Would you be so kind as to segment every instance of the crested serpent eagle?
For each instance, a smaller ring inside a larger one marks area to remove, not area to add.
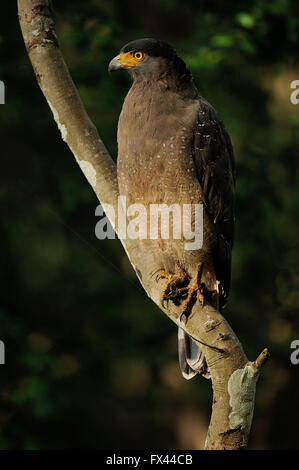
[[[164,282],[161,304],[170,301],[181,306],[182,318],[187,317],[196,301],[207,301],[220,310],[226,302],[230,288],[231,255],[234,231],[234,201],[235,171],[233,151],[229,135],[221,119],[215,110],[200,94],[186,65],[171,46],[161,40],[148,38],[133,41],[124,46],[116,57],[109,64],[109,71],[126,69],[133,78],[133,83],[124,101],[118,124],[118,152],[117,171],[119,194],[126,197],[127,204],[143,204],[146,208],[153,204],[179,205],[202,204],[204,209],[202,226],[203,242],[200,249],[186,249],[183,238],[170,237],[166,239],[160,236],[155,239],[144,238],[139,241],[140,256],[148,266],[148,276],[153,275],[151,269],[153,259],[160,270],[155,273],[157,282]],[[188,379],[197,374],[209,375],[205,359],[199,348],[183,330],[179,327],[179,360],[183,376]]]

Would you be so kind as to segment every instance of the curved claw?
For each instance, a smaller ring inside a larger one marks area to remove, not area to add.
[[[179,316],[178,322],[179,322],[180,325],[182,323],[185,327],[187,317],[185,311],[182,311]],[[184,322],[182,318],[185,317]]]
[[[167,277],[168,277],[163,269],[159,269],[159,270],[154,272],[153,275],[155,274],[155,279],[157,283],[160,279],[167,279]]]
[[[159,279],[159,274],[161,270],[161,268],[160,268],[156,270],[154,270],[150,275],[152,279],[155,275],[155,280],[158,281]]]

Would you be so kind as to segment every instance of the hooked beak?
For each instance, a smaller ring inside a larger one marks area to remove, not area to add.
[[[110,72],[118,70],[122,68],[123,67],[122,64],[119,59],[120,57],[120,55],[117,56],[111,60],[108,67],[108,71]]]

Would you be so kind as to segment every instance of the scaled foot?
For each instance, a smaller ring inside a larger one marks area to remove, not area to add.
[[[203,305],[204,301],[204,291],[205,287],[201,280],[203,266],[202,262],[197,268],[195,277],[191,278],[190,276],[180,265],[176,264],[175,273],[173,274],[168,273],[163,269],[158,272],[156,276],[156,280],[167,279],[167,282],[162,292],[162,296],[161,303],[164,308],[166,302],[170,300],[174,302],[175,305],[180,305],[184,300],[184,306],[180,318],[181,320],[183,315],[187,318],[191,311],[194,304],[198,299]]]

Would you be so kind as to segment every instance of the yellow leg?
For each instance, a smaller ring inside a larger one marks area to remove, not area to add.
[[[159,270],[156,276],[156,280],[167,279],[167,281],[163,289],[161,303],[164,308],[165,302],[172,300],[175,305],[179,305],[184,301],[185,301],[182,313],[187,317],[190,313],[193,306],[198,299],[203,306],[204,301],[204,297],[201,286],[201,281],[203,266],[201,262],[197,268],[195,277],[191,278],[187,272],[177,263],[174,270],[177,271],[173,274],[167,272],[163,269]]]

